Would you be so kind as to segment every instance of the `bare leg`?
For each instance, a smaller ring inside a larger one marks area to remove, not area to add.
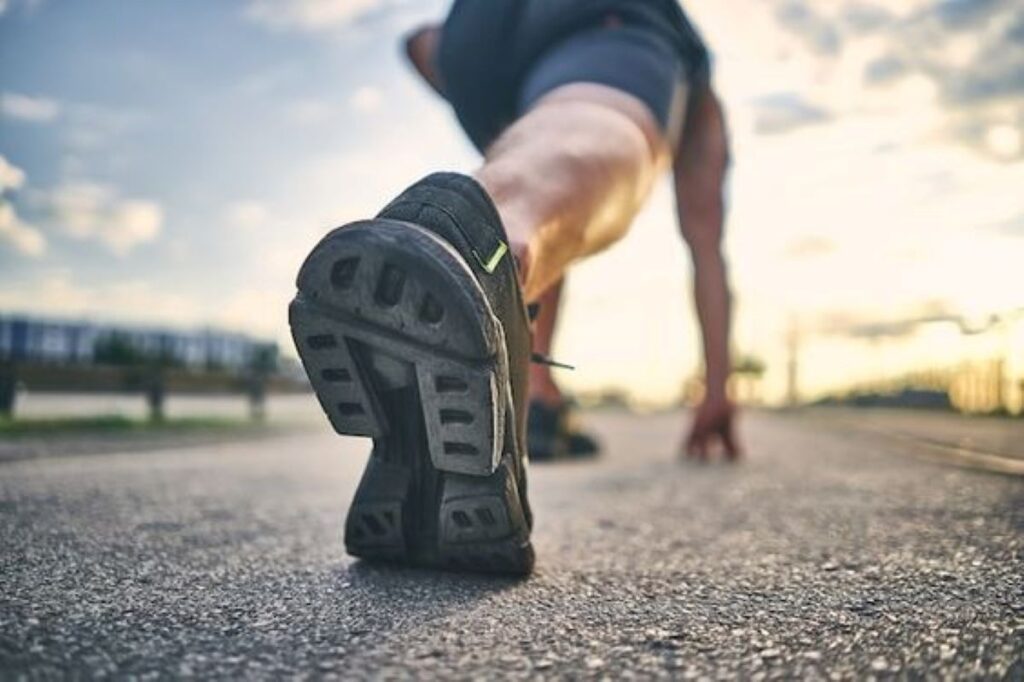
[[[660,171],[667,167],[672,154],[654,116],[642,101],[621,91],[597,84],[577,83],[552,90],[510,128],[489,148],[484,165],[475,175],[496,204],[509,237],[510,245],[519,260],[525,301],[542,304],[533,329],[533,351],[549,356],[559,310],[562,282],[567,267],[576,260],[600,251],[624,236]],[[529,399],[545,404],[560,427],[546,438],[566,440],[565,446],[572,454],[591,455],[599,449],[597,443],[584,433],[567,430],[564,399],[547,365],[534,364],[529,371]],[[444,88],[430,58],[436,46],[438,33],[435,27],[427,27],[413,34],[406,43],[407,54],[420,75],[443,97]]]
[[[539,300],[540,306],[539,313],[533,325],[533,350],[545,356],[550,356],[561,300],[563,282],[560,280],[546,291]],[[530,400],[539,400],[553,408],[559,407],[563,401],[563,396],[553,377],[551,367],[545,364],[535,363],[530,367]]]
[[[524,266],[524,293],[528,302],[536,301],[547,288],[559,280],[571,261],[598,252],[622,237],[649,193],[656,175],[668,164],[672,156],[659,125],[643,102],[624,92],[598,84],[576,83],[554,89],[513,125],[493,144],[477,177],[495,201],[510,237],[511,245]],[[440,27],[429,23],[406,36],[405,52],[418,74],[443,97],[444,85],[432,62],[440,40]]]
[[[477,175],[497,204],[515,251],[523,264],[526,300],[542,304],[534,326],[534,351],[549,356],[560,306],[562,273],[572,261],[606,247],[624,235],[659,171],[668,163],[670,155],[659,126],[642,102],[620,91],[593,84],[574,84],[552,91],[493,144]],[[441,36],[437,25],[427,25],[408,35],[405,44],[407,55],[420,76],[442,96],[443,86],[431,60]],[[548,365],[536,364],[531,367],[531,397],[556,408],[564,400]]]
[[[606,248],[624,235],[650,190],[657,175],[667,164],[671,155],[656,120],[642,102],[626,93],[598,84],[578,83],[556,88],[507,130],[488,151],[485,163],[476,175],[495,201],[515,250],[524,263],[524,295],[528,302],[537,301],[543,293],[561,279],[570,263]]]

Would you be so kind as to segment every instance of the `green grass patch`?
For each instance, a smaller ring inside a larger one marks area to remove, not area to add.
[[[203,417],[190,417],[172,418],[156,421],[143,418],[134,418],[121,415],[101,415],[82,417],[29,418],[13,418],[0,417],[0,438],[41,435],[45,436],[81,433],[101,434],[178,432],[261,428],[262,424],[248,420],[235,418]]]

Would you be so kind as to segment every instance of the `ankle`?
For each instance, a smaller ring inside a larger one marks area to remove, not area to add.
[[[564,402],[564,397],[558,387],[550,379],[537,381],[531,376],[529,396],[531,401],[538,401],[550,407],[557,407]]]

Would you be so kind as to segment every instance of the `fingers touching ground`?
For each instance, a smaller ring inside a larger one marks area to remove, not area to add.
[[[720,451],[728,460],[735,460],[742,456],[742,448],[735,434],[735,409],[729,404],[711,404],[705,403],[699,407],[684,447],[684,455],[699,461],[707,461],[716,451]]]

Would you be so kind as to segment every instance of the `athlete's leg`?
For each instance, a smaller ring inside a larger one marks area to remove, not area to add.
[[[546,356],[551,356],[551,349],[561,304],[563,282],[559,281],[547,289],[538,301],[540,305],[539,312],[532,325],[533,335],[533,351]],[[541,363],[533,363],[530,370],[530,400],[538,400],[553,408],[559,407],[564,401],[561,391],[553,379],[551,366]]]
[[[497,205],[513,246],[524,266],[524,291],[527,302],[536,302],[547,289],[561,279],[569,263],[600,251],[622,237],[649,193],[656,176],[670,160],[669,148],[657,120],[642,101],[620,90],[592,83],[575,83],[552,90],[510,128],[489,148],[484,166],[475,174]]]
[[[623,236],[647,196],[658,172],[670,162],[671,154],[660,122],[645,102],[623,90],[594,83],[578,82],[556,87],[539,98],[520,119],[510,126],[487,150],[485,163],[476,175],[496,203],[514,248],[524,267],[524,291],[527,302],[535,302],[545,290],[559,280],[570,262],[605,248]],[[407,55],[420,75],[441,94],[445,86],[433,63],[441,36],[439,27],[430,25],[413,32],[406,41]]]

